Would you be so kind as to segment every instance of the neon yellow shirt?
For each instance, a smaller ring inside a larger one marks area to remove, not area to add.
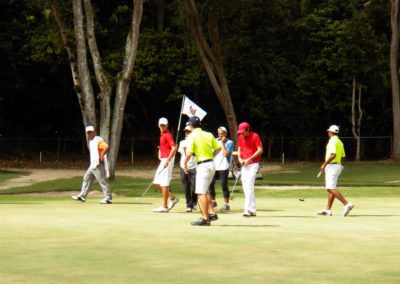
[[[341,159],[345,157],[345,152],[344,147],[342,142],[337,135],[335,135],[330,138],[326,147],[326,150],[325,161],[328,160],[331,154],[336,154],[335,158],[331,161],[331,164],[339,164],[341,163]]]
[[[200,128],[195,128],[192,132],[188,137],[187,151],[194,154],[197,162],[206,160],[213,159],[213,152],[221,147],[220,145],[213,135],[211,133],[204,131]]]

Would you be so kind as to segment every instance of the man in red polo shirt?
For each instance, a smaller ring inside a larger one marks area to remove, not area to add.
[[[160,207],[153,209],[154,212],[163,213],[169,212],[179,200],[178,198],[173,196],[169,188],[173,170],[175,153],[177,149],[176,145],[170,132],[168,129],[168,120],[165,118],[160,118],[158,124],[160,131],[160,144],[158,154],[159,159],[160,163],[157,169],[153,183],[159,187],[162,193],[163,203]],[[170,201],[168,205],[168,197],[170,197]]]
[[[238,143],[238,157],[239,161],[242,166],[241,171],[241,177],[242,185],[245,197],[244,206],[244,212],[243,216],[246,217],[256,216],[256,204],[254,190],[254,186],[256,177],[259,167],[259,163],[261,160],[261,156],[263,152],[263,148],[261,140],[258,134],[254,132],[250,131],[250,126],[247,122],[243,122],[239,124],[237,133],[239,134]]]

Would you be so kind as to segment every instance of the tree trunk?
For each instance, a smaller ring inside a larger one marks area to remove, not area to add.
[[[392,158],[398,160],[400,159],[400,109],[399,90],[398,67],[399,34],[399,0],[391,0],[391,33],[390,62],[391,85],[392,87],[392,101],[393,123],[393,141]]]
[[[90,0],[84,0],[84,4],[86,17],[86,23],[87,35],[88,43],[93,63],[96,79],[101,92],[96,96],[100,103],[100,135],[108,144],[109,138],[111,115],[110,97],[111,95],[111,86],[109,81],[103,69],[102,64],[101,57],[97,46],[96,37],[94,29],[94,15],[92,5]]]
[[[160,33],[164,31],[164,24],[165,6],[165,0],[155,0],[157,8],[157,31]]]
[[[82,2],[81,0],[73,0],[74,27],[77,49],[77,61],[78,67],[79,79],[81,83],[82,98],[83,102],[83,107],[84,121],[88,124],[92,125],[96,127],[96,113],[95,104],[92,85],[90,73],[88,66],[86,44],[86,38],[84,28],[84,22]]]
[[[123,123],[124,111],[130,84],[132,77],[133,69],[138,49],[140,25],[143,11],[143,0],[133,0],[134,4],[134,7],[130,31],[127,37],[122,73],[117,83],[116,95],[115,100],[111,126],[110,147],[109,153],[110,159],[110,178],[114,180],[115,174],[115,166],[118,154]]]
[[[68,59],[70,66],[75,91],[78,98],[78,102],[80,106],[81,111],[83,120],[83,125],[87,124],[86,120],[86,116],[84,112],[85,107],[84,106],[84,101],[81,92],[81,85],[79,77],[78,69],[77,64],[77,57],[72,46],[72,42],[69,40],[65,26],[65,25],[62,19],[58,1],[56,0],[51,0],[51,9],[54,16],[55,21],[57,29],[60,35],[65,48],[67,53]]]
[[[235,141],[237,140],[237,136],[236,132],[237,128],[237,120],[224,70],[223,65],[223,59],[220,42],[217,7],[215,0],[211,0],[209,3],[210,12],[209,17],[209,32],[211,41],[213,45],[213,50],[209,47],[200,22],[195,0],[184,0],[184,7],[188,17],[189,25],[202,61],[203,65],[210,80],[212,86],[225,114],[229,129],[231,138]]]
[[[353,82],[352,101],[352,132],[354,137],[356,141],[356,161],[360,161],[361,134],[360,131],[362,115],[361,102],[361,97],[362,87],[360,84],[358,87],[358,95],[359,93],[358,100],[358,118],[356,123],[356,118],[357,112],[355,107],[356,103],[356,91],[357,87],[356,78],[353,78]]]

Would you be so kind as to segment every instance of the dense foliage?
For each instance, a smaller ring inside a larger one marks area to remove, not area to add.
[[[225,70],[238,120],[249,120],[259,132],[266,136],[311,136],[319,134],[331,123],[341,124],[344,134],[351,135],[351,98],[353,77],[364,86],[362,106],[365,114],[361,129],[362,135],[390,135],[392,130],[389,73],[389,1],[380,0],[374,1],[349,0],[304,1],[286,0],[236,0],[218,2],[221,8],[219,18]],[[64,50],[46,1],[20,1],[6,0],[0,2],[0,58],[0,133],[4,136],[23,136],[48,137],[60,132],[67,136],[81,133],[82,121]],[[130,96],[127,103],[123,137],[157,135],[157,130],[154,126],[159,116],[164,115],[170,118],[173,126],[177,126],[182,94],[190,96],[210,113],[205,122],[207,128],[213,128],[226,122],[203,68],[184,16],[181,0],[165,1],[163,28],[159,30],[156,0],[145,3],[138,57]],[[123,43],[129,23],[132,6],[131,1],[92,0],[96,10],[97,35],[102,58],[109,74],[115,74],[120,68]],[[207,1],[197,1],[203,16],[207,18],[207,10],[201,8]],[[64,7],[67,20],[71,20],[68,7]]]

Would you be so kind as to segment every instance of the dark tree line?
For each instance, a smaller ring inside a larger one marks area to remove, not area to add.
[[[391,135],[393,130],[389,54],[391,33],[390,26],[390,1],[294,0],[229,0],[222,1],[150,0],[144,1],[138,51],[125,109],[122,136],[148,137],[157,135],[156,123],[159,116],[167,116],[176,128],[183,93],[188,96],[210,113],[205,119],[205,128],[212,129],[228,122],[223,100],[216,98],[217,86],[211,81],[199,49],[189,13],[192,2],[197,4],[198,18],[212,54],[220,55],[215,66],[222,67],[226,79],[216,78],[222,91],[225,80],[237,120],[249,120],[263,136],[312,136],[322,133],[330,123],[340,124],[344,135],[352,136],[352,106],[353,80],[363,87],[362,103],[363,117],[360,129],[361,136],[380,135]],[[0,89],[0,133],[4,136],[20,136],[45,137],[61,132],[66,136],[82,135],[82,115],[78,105],[64,46],[57,30],[49,1],[18,1],[6,0],[0,2]],[[134,1],[123,0],[119,1],[92,0],[95,16],[95,31],[104,69],[112,87],[116,86],[123,61],[124,45],[129,28]],[[73,26],[70,1],[60,1],[66,24]]]

